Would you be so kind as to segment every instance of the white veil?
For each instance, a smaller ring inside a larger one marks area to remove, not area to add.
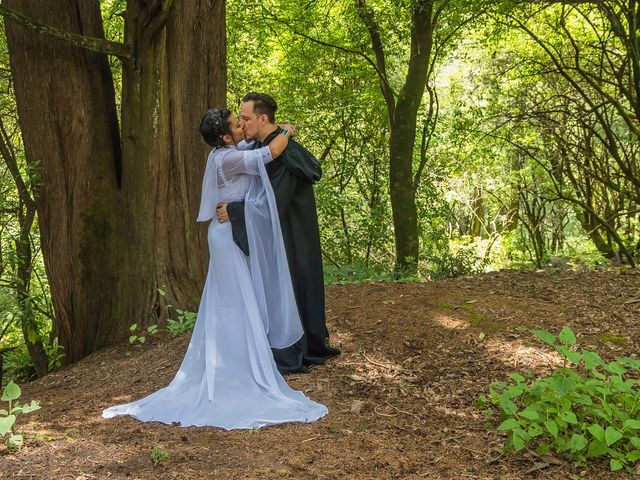
[[[285,348],[292,345],[302,337],[303,331],[294,294],[274,193],[264,163],[257,162],[259,175],[251,175],[251,184],[245,196],[245,218],[249,248],[249,268],[255,296],[270,346],[279,349]],[[200,210],[197,221],[208,221],[215,217],[215,210],[219,200],[217,162],[214,148],[209,155],[204,176]]]
[[[211,150],[208,156],[203,180],[200,207],[199,214],[197,218],[197,222],[203,222],[211,220],[214,217],[216,208],[218,203],[218,192],[216,156],[215,157],[216,148]]]
[[[252,281],[271,348],[281,349],[292,345],[302,337],[303,331],[295,298],[274,193],[265,166],[262,162],[258,162],[259,176],[252,177],[252,182],[245,199],[245,217],[250,254],[249,258]]]

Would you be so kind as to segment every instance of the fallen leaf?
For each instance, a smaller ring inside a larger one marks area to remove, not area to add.
[[[350,408],[351,413],[360,414],[365,402],[364,402],[360,400],[354,400],[351,405],[351,410]]]
[[[364,406],[364,402],[361,400],[354,400],[351,404],[351,413],[356,413],[354,414],[360,415],[361,410],[362,412],[362,407]]]

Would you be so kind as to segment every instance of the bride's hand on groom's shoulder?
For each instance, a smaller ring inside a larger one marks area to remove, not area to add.
[[[290,136],[292,137],[296,134],[296,130],[295,126],[288,122],[284,122],[286,123],[280,123],[276,125],[279,127],[287,130],[290,132]]]

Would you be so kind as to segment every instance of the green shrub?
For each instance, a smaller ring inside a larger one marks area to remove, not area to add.
[[[178,336],[188,332],[190,332],[194,329],[198,313],[175,308],[175,312],[177,313],[177,320],[169,319],[167,321],[167,328],[173,335]]]
[[[391,281],[395,278],[390,271],[386,270],[379,265],[374,265],[368,266],[361,263],[350,263],[339,267],[331,264],[324,265],[324,277],[327,284],[338,284],[338,285],[363,282],[368,281]]]
[[[26,344],[22,343],[14,349],[8,352],[4,356],[4,382],[7,379],[12,379],[16,381],[25,381],[33,379],[36,377],[32,359],[29,354]]]
[[[626,467],[629,471],[640,458],[640,391],[639,387],[640,361],[632,358],[618,357],[613,362],[606,362],[597,353],[583,349],[578,349],[574,332],[565,326],[557,337],[546,331],[534,330],[534,335],[555,349],[564,360],[563,366],[554,370],[553,375],[533,380],[515,373],[510,374],[511,382],[496,382],[491,385],[489,399],[481,396],[480,403],[489,402],[499,409],[501,421],[498,429],[508,433],[505,449],[519,451],[526,447],[535,449],[538,454],[553,452],[560,454],[582,465],[595,458],[608,459],[610,470],[616,471]]]
[[[167,319],[167,328],[175,337],[194,330],[197,317],[197,313],[191,311],[175,308],[170,304],[165,305],[168,313],[173,309],[177,313],[177,317],[175,320],[170,318]],[[160,296],[164,297],[166,293],[163,289],[159,288],[157,290]]]
[[[16,401],[21,395],[21,389],[12,381],[4,388],[1,400],[8,403],[8,410],[0,409],[0,437],[7,437],[5,441],[7,448],[11,451],[17,451],[23,446],[24,440],[23,435],[19,434],[16,428],[16,421],[19,415],[28,413],[40,409],[39,402],[33,400],[29,405],[21,405]]]
[[[478,256],[473,246],[461,246],[455,252],[447,251],[440,252],[439,254],[428,257],[428,259],[432,265],[429,277],[434,280],[470,275],[474,275],[483,273],[487,265],[486,261]]]

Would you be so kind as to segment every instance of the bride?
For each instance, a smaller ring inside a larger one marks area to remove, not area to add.
[[[207,161],[198,221],[211,221],[218,203],[245,200],[245,213],[251,254],[247,258],[234,242],[230,223],[211,222],[207,233],[211,259],[195,326],[189,346],[179,370],[169,385],[140,400],[108,408],[101,414],[105,418],[126,414],[142,421],[156,421],[169,424],[178,423],[182,426],[214,426],[226,429],[257,428],[268,425],[289,422],[310,422],[327,415],[326,407],[307,398],[304,394],[289,387],[278,371],[270,348],[286,348],[300,339],[303,332],[295,301],[273,192],[264,165],[280,155],[288,143],[288,130],[284,131],[266,147],[249,150],[236,116],[227,109],[211,109],[203,117],[200,130],[207,143],[213,147]]]

